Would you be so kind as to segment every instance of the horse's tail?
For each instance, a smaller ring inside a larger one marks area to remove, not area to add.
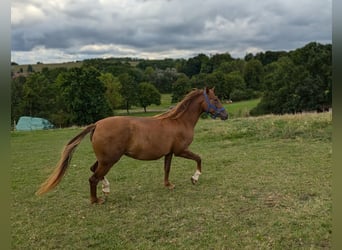
[[[90,132],[93,132],[96,126],[95,124],[92,124],[88,126],[81,132],[68,142],[66,146],[64,148],[61,154],[61,157],[55,169],[45,182],[41,184],[40,188],[39,189],[36,193],[37,195],[41,195],[49,191],[59,184],[59,183],[64,175],[69,165],[73,153],[76,148],[80,143],[85,136]]]

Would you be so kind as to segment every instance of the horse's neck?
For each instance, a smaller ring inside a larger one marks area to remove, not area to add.
[[[191,102],[187,110],[182,114],[180,118],[187,126],[191,127],[195,127],[196,123],[197,123],[202,112],[202,110],[199,99],[196,99]]]

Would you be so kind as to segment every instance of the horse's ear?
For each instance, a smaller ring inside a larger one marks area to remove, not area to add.
[[[215,90],[215,85],[211,90],[214,92]]]

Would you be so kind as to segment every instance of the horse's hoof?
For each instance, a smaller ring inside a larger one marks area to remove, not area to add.
[[[98,198],[93,200],[92,199],[91,204],[103,204],[105,201],[106,200],[102,198]]]
[[[170,183],[164,186],[166,187],[170,190],[173,190],[175,187],[175,185]]]
[[[191,181],[194,186],[196,184],[198,180],[196,180],[192,177],[191,176]]]
[[[103,191],[104,196],[107,197],[109,194],[109,192],[105,192]]]

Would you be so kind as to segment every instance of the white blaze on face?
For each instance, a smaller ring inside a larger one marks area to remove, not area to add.
[[[107,180],[105,176],[102,181],[102,189],[103,193],[104,193],[108,194],[110,191],[110,184],[108,180]]]
[[[199,177],[201,174],[202,173],[198,170],[196,170],[196,171],[192,177],[195,181],[198,181]]]

